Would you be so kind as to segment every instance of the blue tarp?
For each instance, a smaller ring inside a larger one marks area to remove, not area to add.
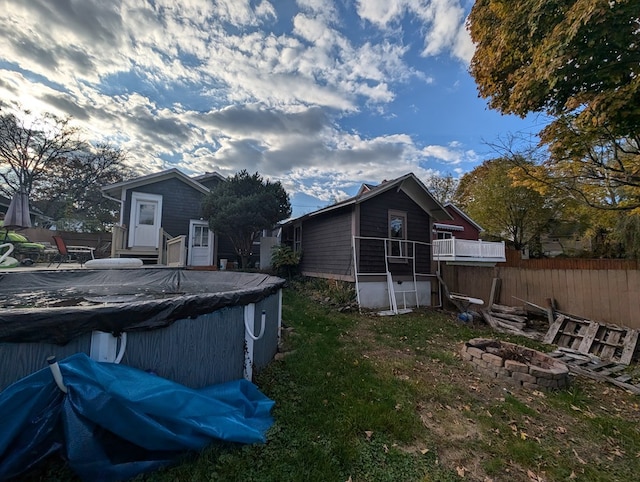
[[[0,480],[17,476],[58,450],[67,459],[72,470],[84,480],[123,480],[167,464],[181,452],[201,449],[215,440],[244,443],[264,442],[266,432],[273,422],[270,411],[274,403],[247,380],[239,380],[196,390],[128,366],[95,362],[84,354],[76,354],[59,363],[68,394],[64,394],[55,384],[50,369],[46,368],[20,380],[0,393]]]

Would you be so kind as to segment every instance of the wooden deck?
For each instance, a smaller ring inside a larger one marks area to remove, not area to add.
[[[468,240],[458,239],[454,238],[435,240],[433,242],[433,257],[434,261],[458,262],[477,263],[494,263],[506,261],[505,248],[504,242],[488,242],[480,240]]]

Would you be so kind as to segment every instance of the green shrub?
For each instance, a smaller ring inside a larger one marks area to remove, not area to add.
[[[272,248],[271,263],[275,273],[279,276],[289,279],[299,274],[299,267],[301,259],[301,252],[293,252],[292,248],[286,245],[277,245]]]

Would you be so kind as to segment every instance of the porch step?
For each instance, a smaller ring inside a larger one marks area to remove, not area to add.
[[[144,264],[158,264],[158,250],[125,249],[116,250],[115,255],[119,258],[138,258],[142,260]]]

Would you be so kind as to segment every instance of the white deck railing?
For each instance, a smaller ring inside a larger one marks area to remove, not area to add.
[[[434,260],[453,260],[482,261],[505,261],[505,242],[488,242],[480,240],[475,241],[471,240],[465,240],[453,238],[437,240],[433,240],[433,256]]]

